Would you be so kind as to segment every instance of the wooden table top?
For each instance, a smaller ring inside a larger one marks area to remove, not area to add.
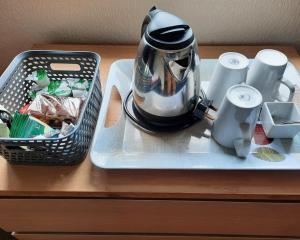
[[[139,198],[144,199],[148,198],[181,199],[221,199],[268,200],[272,201],[281,200],[300,200],[300,171],[216,171],[144,170],[106,170],[93,167],[88,156],[83,163],[76,166],[53,167],[43,166],[21,166],[11,165],[2,158],[0,162],[0,197],[71,197],[88,198],[92,197],[115,198]],[[127,58],[134,58],[137,50],[137,46],[103,45],[34,45],[32,49],[78,50],[93,51],[101,54],[101,82],[104,87],[110,64],[118,59]],[[275,48],[285,53],[293,64],[300,70],[300,58],[296,50],[290,46],[200,46],[200,52],[201,58],[217,58],[221,53],[229,51],[239,51],[252,59],[258,50],[266,48]],[[112,112],[108,121],[113,122],[117,115]],[[115,98],[114,105],[119,101]]]

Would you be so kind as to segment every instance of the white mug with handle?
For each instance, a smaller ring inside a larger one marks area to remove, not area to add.
[[[233,86],[228,89],[219,109],[217,119],[214,121],[212,131],[212,137],[222,146],[235,149],[237,156],[245,158],[249,153],[251,145],[251,141],[255,128],[262,101],[262,96],[258,90],[246,84],[239,84]]]
[[[295,85],[282,77],[284,73],[288,62],[286,55],[279,51],[271,49],[265,49],[258,52],[249,69],[246,81],[247,84],[254,87],[260,91],[263,97],[263,102],[272,102],[276,100],[281,101],[285,101],[290,102],[293,98],[295,90]],[[289,95],[286,101],[280,96],[279,89],[281,84],[285,85],[289,90]]]

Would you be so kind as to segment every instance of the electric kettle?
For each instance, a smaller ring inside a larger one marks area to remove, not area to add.
[[[192,111],[194,110],[200,91],[200,62],[197,43],[191,28],[186,22],[174,15],[153,7],[149,11],[142,24],[141,39],[135,61],[133,73],[133,104],[139,115],[145,120],[153,124],[164,125],[170,125],[186,121],[191,118]]]

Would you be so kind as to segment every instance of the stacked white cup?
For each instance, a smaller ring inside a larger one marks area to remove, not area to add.
[[[210,84],[206,94],[209,99],[213,101],[213,105],[219,109],[217,113],[217,118],[214,122],[212,131],[212,135],[217,142],[222,145],[229,148],[235,148],[236,154],[240,157],[246,157],[249,152],[252,138],[260,109],[263,102],[270,101],[284,101],[279,94],[279,88],[281,84],[285,85],[289,90],[290,93],[287,101],[291,101],[295,91],[294,85],[285,79],[283,77],[288,61],[287,57],[282,53],[276,50],[270,49],[265,49],[258,52],[250,67],[249,66],[249,61],[243,54],[232,52],[224,53],[219,57],[218,62],[214,70]]]
[[[218,62],[215,68],[208,88],[206,94],[208,99],[212,100],[213,104],[216,108],[219,108],[227,90],[232,86],[246,81],[247,73],[249,64],[249,60],[243,55],[239,53],[233,52],[226,52],[219,56]]]

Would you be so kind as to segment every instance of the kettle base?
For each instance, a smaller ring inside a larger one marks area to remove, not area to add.
[[[135,125],[140,128],[148,132],[173,132],[181,130],[191,126],[197,121],[193,116],[193,112],[189,112],[183,115],[175,117],[161,117],[150,114],[144,111],[140,108],[134,103],[132,95],[132,91],[130,91],[126,99],[123,104],[123,107],[126,114]]]

